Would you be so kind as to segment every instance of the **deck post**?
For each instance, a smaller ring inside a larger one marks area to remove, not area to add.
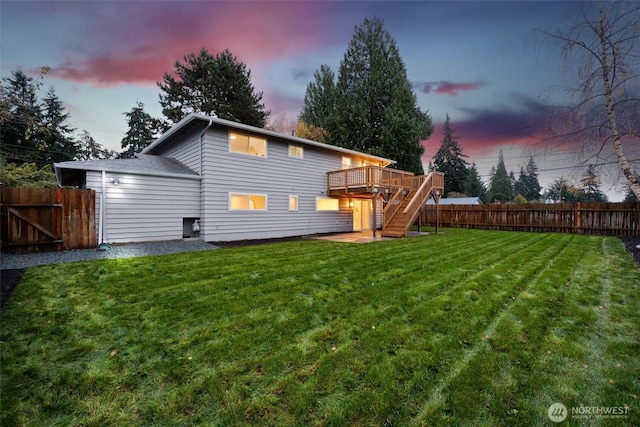
[[[376,238],[377,224],[377,197],[378,193],[377,192],[378,188],[374,188],[373,191],[372,205],[373,215],[372,228],[373,226],[373,236],[374,240]]]
[[[436,206],[436,222],[435,233],[438,234],[439,228],[439,216],[438,207],[441,194],[440,195],[440,190],[435,190],[434,199]]]

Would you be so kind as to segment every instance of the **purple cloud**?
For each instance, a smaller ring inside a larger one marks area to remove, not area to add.
[[[478,82],[467,82],[469,83],[462,82],[458,83],[447,81],[440,81],[436,82],[417,82],[413,84],[414,89],[417,89],[423,93],[428,94],[432,92],[432,91],[438,94],[445,94],[451,96],[457,96],[459,92],[466,91],[471,91],[479,89],[482,85]]]

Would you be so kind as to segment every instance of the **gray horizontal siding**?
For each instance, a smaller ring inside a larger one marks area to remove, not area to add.
[[[267,157],[258,157],[228,152],[228,134],[226,129],[213,127],[204,136],[202,196],[203,194],[202,237],[207,241],[222,241],[278,237],[352,230],[352,211],[330,212],[326,211],[316,212],[316,197],[326,197],[326,171],[341,169],[343,154],[308,146],[304,146],[304,158],[288,157],[288,141],[269,138],[267,144]],[[228,206],[229,193],[264,194],[268,196],[268,211],[229,211]],[[289,211],[289,195],[298,195],[298,211]]]
[[[172,158],[177,160],[194,171],[200,174],[200,144],[199,131],[195,131],[186,135],[181,143],[169,147],[165,150],[158,153],[160,156]]]
[[[175,177],[161,177],[142,175],[107,173],[105,210],[104,241],[110,243],[155,241],[181,239],[183,235],[183,218],[196,218],[200,216],[200,181]],[[102,184],[100,172],[87,172],[87,187],[96,190],[96,223],[99,230]],[[113,186],[110,179],[117,176],[123,180],[119,186]]]

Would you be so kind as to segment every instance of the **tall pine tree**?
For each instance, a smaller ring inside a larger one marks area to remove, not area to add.
[[[42,108],[37,95],[37,91],[41,86],[41,82],[28,75],[19,67],[8,77],[4,78],[0,90],[0,139],[2,143],[0,146],[1,152],[8,162],[34,162],[42,165],[43,158],[40,145],[37,136],[42,117]]]
[[[159,129],[160,124],[158,120],[152,117],[144,111],[144,104],[138,101],[136,105],[130,112],[122,113],[127,117],[127,121],[129,128],[121,142],[121,146],[124,150],[119,155],[120,158],[133,158],[135,154],[140,152],[154,140],[155,136]]]
[[[435,170],[444,173],[444,193],[445,197],[450,193],[465,193],[465,186],[469,177],[468,163],[464,159],[464,155],[458,143],[459,138],[455,134],[455,128],[451,125],[449,116],[447,112],[445,122],[443,128],[443,140],[441,145],[433,158],[433,165]]]
[[[526,168],[521,168],[519,176],[514,186],[514,192],[517,196],[519,194],[529,201],[534,201],[541,198],[541,187],[538,180],[537,167],[532,157],[530,157]]]
[[[406,68],[397,48],[395,41],[383,27],[383,22],[380,18],[364,19],[362,24],[356,26],[354,34],[341,61],[336,88],[335,119],[329,129],[330,137],[329,142],[335,145],[397,160],[395,167],[419,174],[423,173],[421,158],[424,149],[420,141],[429,137],[433,130],[430,116],[418,108],[416,98],[407,75]]]
[[[75,130],[66,122],[71,118],[63,103],[59,98],[52,87],[46,94],[42,101],[43,111],[40,129],[40,137],[41,145],[44,149],[42,159],[42,163],[48,163],[59,162],[74,159],[78,150],[78,143],[72,136]]]
[[[334,126],[332,122],[335,110],[335,104],[336,88],[335,75],[328,65],[321,65],[320,69],[314,72],[314,81],[308,84],[305,92],[303,109],[299,118],[305,125],[328,130]]]
[[[164,73],[163,82],[157,83],[162,92],[160,96],[160,103],[163,108],[163,113],[171,123],[176,123],[190,113],[195,112],[258,127],[264,127],[269,113],[261,102],[262,98],[262,92],[256,93],[251,80],[251,73],[244,63],[240,62],[227,49],[214,57],[203,48],[197,55],[192,53],[184,57],[184,64],[176,60],[174,73],[178,78],[168,73]]]

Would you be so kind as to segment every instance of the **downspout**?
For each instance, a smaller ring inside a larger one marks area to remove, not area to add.
[[[104,218],[105,206],[104,206],[106,198],[105,196],[106,188],[106,172],[104,169],[102,172],[102,181],[100,199],[100,210],[99,233],[99,245],[103,244],[105,239],[104,238]]]
[[[200,235],[206,235],[206,221],[204,221],[204,215],[203,190],[203,178],[203,171],[204,137],[205,133],[210,129],[213,123],[213,119],[211,117],[208,124],[200,134],[199,138],[200,148],[200,162],[199,173],[201,178],[200,183]]]

